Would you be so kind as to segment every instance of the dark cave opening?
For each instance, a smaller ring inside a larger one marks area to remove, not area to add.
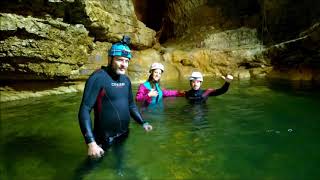
[[[167,12],[166,11],[166,7],[167,1],[165,0],[155,0],[151,1],[147,0],[133,0],[135,11],[137,18],[142,22],[148,27],[154,30],[159,33],[159,31],[162,31],[163,25],[164,17]]]

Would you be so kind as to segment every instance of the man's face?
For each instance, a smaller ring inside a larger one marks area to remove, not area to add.
[[[195,90],[199,90],[201,86],[201,83],[203,83],[199,80],[191,80],[190,83],[191,88]]]
[[[112,65],[111,63],[112,67],[112,68],[115,73],[120,75],[121,74],[125,74],[126,70],[128,67],[130,59],[126,58],[127,57],[115,56],[114,58],[113,56]]]
[[[162,70],[158,69],[156,69],[152,71],[152,76],[155,81],[159,81],[161,77],[162,73]]]

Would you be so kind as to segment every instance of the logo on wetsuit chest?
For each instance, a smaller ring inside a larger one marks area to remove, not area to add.
[[[123,88],[121,87],[125,86],[125,83],[111,83],[111,86],[115,87],[119,88],[117,87]]]

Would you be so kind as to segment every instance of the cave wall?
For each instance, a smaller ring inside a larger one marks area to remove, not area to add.
[[[135,13],[138,19],[139,20],[145,24],[148,27],[156,31],[158,31],[161,29],[162,25],[162,20],[165,16],[167,12],[166,11],[166,0],[155,0],[151,1],[145,0],[133,0],[134,7]]]
[[[287,0],[232,0],[228,1],[220,0],[194,0],[188,1],[178,0],[168,1],[167,8],[167,13],[165,21],[174,28],[167,31],[174,30],[171,32],[165,32],[170,35],[166,38],[175,37],[180,37],[187,33],[190,28],[201,28],[201,26],[213,26],[218,29],[225,30],[237,28],[243,26],[257,28],[259,33],[259,37],[263,40],[266,45],[279,43],[279,42],[297,38],[301,32],[307,29],[319,21],[320,17],[320,1],[308,0],[303,1]]]
[[[99,0],[9,0],[0,1],[0,80],[71,80],[84,79],[93,71],[103,65],[107,64],[106,51],[112,43],[120,40],[124,34],[131,36],[131,47],[136,50],[150,48],[155,42],[155,31],[147,27],[140,21],[136,17],[133,4],[131,0],[113,0],[111,1]]]
[[[186,74],[194,69],[198,69],[209,75],[220,75],[227,72],[238,73],[238,77],[250,77],[257,68],[283,67],[291,69],[307,66],[314,73],[306,79],[312,79],[317,76],[319,60],[319,19],[320,5],[318,1],[307,0],[303,1],[287,0],[188,0],[157,0],[153,1],[141,0],[27,0],[1,0],[0,5],[0,79],[57,79],[68,80],[85,79],[93,70],[106,63],[106,50],[114,42],[120,40],[123,34],[131,35],[134,56],[132,65],[129,71],[137,81],[144,77],[148,66],[154,61],[162,62],[172,69],[176,69],[173,75],[168,77],[176,78],[180,75]]]
[[[299,34],[315,24],[320,21],[320,1],[308,0],[301,1],[289,0],[260,0],[259,3],[262,8],[261,13],[261,30],[264,34],[264,40],[266,44],[274,44],[293,39],[298,38]]]
[[[286,0],[232,0],[228,1],[220,0],[196,0],[190,1],[175,0],[168,2],[167,9],[168,13],[165,20],[168,25],[163,31],[162,36],[166,41],[172,39],[173,43],[179,44],[181,48],[188,48],[190,49],[203,48],[220,51],[225,51],[228,55],[236,51],[241,62],[229,62],[238,66],[238,69],[244,69],[249,70],[261,62],[260,66],[270,66],[274,69],[269,73],[269,77],[299,80],[319,80],[319,60],[320,55],[319,50],[320,46],[319,35],[320,9],[320,1],[308,0],[304,1]],[[252,52],[258,52],[253,54],[253,58],[241,58],[248,54],[252,54]],[[229,55],[229,60],[234,61],[232,57],[233,56]],[[220,61],[217,59],[211,59],[212,61]],[[209,61],[205,57],[203,61]],[[271,63],[265,64],[266,60]],[[245,51],[246,48],[251,50]],[[291,72],[289,76],[287,72]]]

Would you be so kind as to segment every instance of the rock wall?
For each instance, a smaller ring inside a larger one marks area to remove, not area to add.
[[[308,0],[303,1],[285,0],[258,0],[261,7],[260,15],[261,13],[261,24],[260,28],[261,36],[263,36],[264,43],[270,45],[275,44],[294,39],[298,38],[300,33],[312,26],[320,20],[320,1]]]
[[[67,79],[75,74],[81,66],[86,63],[88,56],[92,50],[93,39],[88,36],[88,32],[83,25],[71,25],[51,18],[43,19],[28,16],[27,18],[19,15],[1,13],[0,15],[2,40],[0,42],[0,78],[4,80],[11,79],[21,79],[25,80],[36,79],[42,80],[51,79]]]
[[[112,42],[120,40],[124,34],[129,35],[132,40],[132,47],[135,49],[143,49],[151,47],[155,42],[155,31],[147,27],[136,18],[133,5],[131,0],[110,1],[96,0],[27,0],[11,1],[5,0],[0,2],[0,16],[1,20],[0,29],[0,79],[5,80],[69,80],[86,79],[91,72],[103,65],[107,63],[106,51],[110,47]]]
[[[300,34],[298,38],[280,43],[269,47],[264,53],[271,61],[273,68],[269,76],[273,78],[281,79],[302,80],[311,80],[320,81],[320,51],[319,53],[320,45],[320,23],[317,23],[305,31]]]
[[[157,0],[153,2],[161,7],[157,11],[155,5],[147,1],[126,0],[4,0],[0,2],[0,80],[7,80],[84,80],[94,70],[107,63],[107,56],[106,51],[113,42],[120,40],[124,34],[131,36],[134,56],[128,73],[134,81],[144,80],[148,74],[148,68],[152,62],[160,62],[165,64],[167,69],[164,79],[173,79],[184,78],[192,71],[196,69],[202,71],[209,76],[219,76],[229,72],[240,79],[266,76],[279,78],[279,74],[293,71],[312,72],[310,76],[299,79],[319,80],[318,66],[319,44],[317,25],[319,21],[319,3],[308,0],[304,3],[290,0],[232,0],[228,1],[220,0],[196,0],[184,1],[180,0],[164,1]],[[304,37],[303,41],[294,41]],[[285,48],[281,48],[284,40]]]
[[[100,41],[115,42],[120,40],[124,34],[129,35],[132,41],[132,46],[137,49],[143,49],[151,47],[154,43],[155,31],[151,29],[146,27],[143,23],[138,20],[135,14],[133,4],[131,0],[111,0],[107,1],[101,0],[82,0],[77,2],[73,5],[77,8],[69,8],[66,12],[69,21],[76,24],[80,23],[85,25],[94,37],[96,41]]]
[[[211,51],[225,51],[221,54],[226,57],[227,63],[232,64],[237,70],[228,69],[240,77],[257,77],[253,74],[263,72],[258,76],[263,76],[296,80],[315,80],[319,81],[319,41],[314,32],[312,36],[309,29],[313,29],[319,23],[320,13],[320,1],[307,0],[303,1],[281,0],[232,0],[228,1],[218,0],[195,0],[191,1],[173,0],[168,3],[168,14],[164,22],[168,25],[168,28],[162,32],[163,38],[168,39],[173,38],[172,42],[168,41],[162,45],[169,47],[173,46],[186,51],[195,50],[198,48],[204,48]],[[302,38],[305,31],[308,31],[310,35],[302,41],[295,40]],[[226,68],[213,63],[208,66],[214,66],[221,71]],[[286,44],[284,48],[279,48],[278,44]],[[208,62],[207,58],[203,58],[203,63]],[[201,70],[206,71],[206,69],[200,65]],[[210,74],[218,74],[216,70]],[[235,53],[238,57],[232,58]],[[238,61],[231,60],[236,58]],[[260,67],[257,71],[256,67]],[[216,59],[213,61],[220,61]]]

